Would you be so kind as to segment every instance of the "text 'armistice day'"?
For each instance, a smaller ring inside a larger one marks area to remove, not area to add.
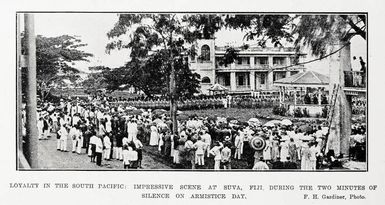
[[[241,185],[236,185],[232,184],[224,185],[212,184],[208,185],[192,184],[181,184],[177,185],[173,184],[125,184],[83,183],[9,183],[9,188],[14,189],[88,189],[111,190],[133,190],[132,194],[139,194],[139,198],[152,199],[166,199],[170,198],[183,199],[247,199],[250,193],[249,197],[255,197],[252,193],[256,191],[264,192],[265,191],[298,191],[304,200],[351,200],[366,199],[367,191],[374,191],[378,189],[377,185],[293,185],[276,184],[266,185],[257,184]]]

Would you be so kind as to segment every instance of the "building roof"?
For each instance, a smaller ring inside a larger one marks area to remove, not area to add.
[[[213,91],[225,91],[229,90],[225,87],[219,84],[215,84],[208,89],[208,90]]]
[[[304,72],[298,73],[297,74],[278,80],[274,82],[274,85],[278,86],[303,87],[325,87],[329,86],[329,77],[325,75],[318,73],[314,71],[308,71]]]

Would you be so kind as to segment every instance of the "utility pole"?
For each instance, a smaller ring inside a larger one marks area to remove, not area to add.
[[[33,14],[24,14],[25,34],[26,45],[27,65],[27,71],[26,102],[26,128],[27,134],[25,151],[26,157],[32,169],[33,168],[38,168],[38,142],[37,119],[37,99],[36,76],[36,39],[34,29],[34,18]]]
[[[22,85],[21,80],[22,82],[21,75],[21,71],[22,67],[21,62],[21,55],[22,57],[21,50],[21,42],[20,21],[20,14],[16,14],[16,22],[17,26],[16,30],[17,40],[17,45],[16,74],[16,79],[17,83],[16,87],[17,93],[16,92],[17,108],[16,107],[17,115],[17,138],[18,152],[22,151],[23,150],[23,146],[22,125],[23,127],[22,120]]]

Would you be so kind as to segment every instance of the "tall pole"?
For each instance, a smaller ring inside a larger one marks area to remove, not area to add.
[[[17,29],[16,27],[17,43],[17,55],[16,64],[17,62],[16,69],[16,83],[17,81],[16,89],[17,97],[16,95],[17,105],[16,111],[17,113],[17,141],[18,151],[22,150],[23,141],[22,130],[22,125],[23,127],[22,120],[22,85],[21,80],[22,82],[21,75],[21,50],[20,21],[20,14],[17,14],[16,19]]]
[[[27,54],[27,66],[28,68],[26,73],[27,75],[26,98],[26,128],[27,132],[26,145],[26,149],[25,151],[27,160],[32,168],[38,168],[38,142],[37,119],[37,103],[36,72],[36,41],[34,29],[34,18],[33,14],[24,14],[25,26],[25,37],[27,49],[26,48]]]

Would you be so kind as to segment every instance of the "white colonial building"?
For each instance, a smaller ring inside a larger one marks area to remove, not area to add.
[[[228,65],[224,65],[222,60],[226,51],[226,47],[219,47],[215,46],[215,40],[210,39],[200,40],[196,43],[197,49],[197,55],[193,58],[190,57],[190,68],[201,76],[201,88],[202,94],[209,94],[209,88],[217,83],[226,87],[231,94],[241,93],[245,94],[264,91],[274,91],[278,89],[273,84],[274,81],[305,71],[305,67],[301,65],[290,66],[302,61],[305,55],[303,54],[298,55],[293,48],[272,48],[250,47],[246,49],[239,48],[238,59],[233,63]]]

